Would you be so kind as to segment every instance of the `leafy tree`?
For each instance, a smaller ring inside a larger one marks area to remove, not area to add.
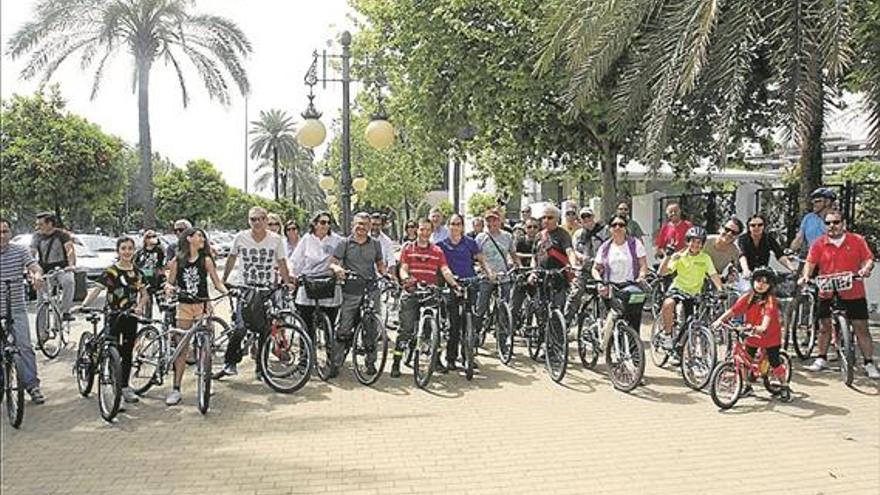
[[[854,68],[849,80],[849,85],[852,90],[865,92],[870,129],[870,139],[875,149],[880,151],[880,3],[874,2],[861,1],[856,3],[854,7],[856,23],[853,32],[855,43],[854,54],[855,52]]]
[[[156,189],[157,211],[163,224],[167,224],[179,218],[187,218],[195,224],[208,222],[214,218],[223,214],[229,188],[220,174],[209,161],[202,159],[189,161],[183,169],[175,168],[165,175],[156,180]]]
[[[495,207],[497,204],[497,199],[495,195],[486,193],[475,193],[468,198],[467,203],[467,211],[470,216],[481,216],[489,209]]]
[[[62,220],[74,212],[78,222],[91,222],[87,210],[98,207],[111,208],[120,205],[125,189],[119,187],[124,175],[121,153],[124,144],[118,138],[103,133],[98,126],[68,112],[57,88],[53,86],[48,93],[42,88],[31,97],[15,96],[2,102],[0,141],[0,160],[3,172],[0,184],[0,208],[3,214],[21,218],[27,217],[40,210],[53,210]]]
[[[29,53],[30,59],[20,75],[27,80],[41,74],[44,81],[48,81],[60,65],[74,53],[81,52],[80,64],[84,69],[97,61],[90,97],[95,97],[99,89],[107,62],[121,49],[134,58],[134,88],[138,93],[139,147],[141,154],[140,188],[144,210],[144,224],[149,227],[155,227],[156,215],[153,191],[152,153],[149,112],[149,87],[151,70],[155,62],[163,61],[173,67],[180,85],[184,108],[189,102],[189,91],[185,81],[183,63],[188,60],[201,78],[210,97],[218,99],[224,105],[230,102],[229,77],[233,80],[243,95],[250,91],[247,75],[242,62],[252,51],[250,42],[238,26],[229,19],[209,14],[195,14],[191,12],[195,2],[190,0],[41,0],[35,7],[33,20],[22,26],[8,41],[8,50],[13,59]]]
[[[854,217],[851,221],[850,228],[865,236],[875,255],[880,255],[880,185],[880,162],[862,160],[849,165],[838,174],[843,181],[850,181],[856,184],[856,202],[853,213]],[[868,185],[864,184],[869,182],[874,184]]]
[[[293,159],[284,159],[279,162],[279,172],[282,179],[282,191],[290,184],[290,194],[282,193],[282,200],[288,200],[293,204],[297,204],[306,209],[313,209],[323,202],[323,193],[319,186],[318,175],[315,166],[312,162],[313,156],[312,151],[299,148],[297,157]],[[254,183],[256,190],[262,190],[269,188],[273,181],[274,175],[274,163],[269,160],[264,160],[257,165],[255,171],[257,177]]]
[[[295,178],[280,170],[279,165],[281,161],[295,164],[305,162],[311,163],[313,156],[312,152],[299,146],[295,139],[295,132],[293,119],[286,112],[276,109],[272,109],[267,112],[261,110],[259,120],[252,121],[249,133],[252,137],[250,148],[251,158],[271,160],[273,175],[273,184],[274,198],[276,202],[281,197],[287,197],[287,178]],[[296,197],[294,185],[293,198],[295,202]],[[279,190],[279,178],[281,186]]]

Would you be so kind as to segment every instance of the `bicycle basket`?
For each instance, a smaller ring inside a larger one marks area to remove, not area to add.
[[[628,305],[642,304],[646,301],[647,295],[644,291],[623,290],[619,290],[615,292],[615,297],[624,307]]]
[[[836,274],[820,275],[815,278],[815,282],[820,291],[825,292],[831,292],[836,289],[839,292],[850,290],[853,286],[853,273],[838,273]]]
[[[335,278],[331,277],[313,277],[313,278],[304,278],[304,287],[307,297],[314,300],[326,299],[334,297],[336,284]]]

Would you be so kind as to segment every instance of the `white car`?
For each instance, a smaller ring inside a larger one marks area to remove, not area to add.
[[[74,234],[74,243],[86,247],[98,259],[94,260],[94,265],[102,265],[103,269],[108,267],[117,261],[116,246],[116,239],[102,235],[88,234]]]

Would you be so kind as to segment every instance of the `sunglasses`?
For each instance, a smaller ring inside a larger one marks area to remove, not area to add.
[[[568,212],[564,215],[569,216],[576,216],[576,213],[572,212]]]
[[[588,218],[592,218],[594,216],[591,214],[585,214],[580,216],[582,217],[580,218],[584,219]]]
[[[286,231],[296,231],[299,229],[295,226],[291,226],[287,227]]]
[[[536,229],[539,227],[535,225],[529,225],[524,228],[529,229]]]
[[[187,229],[183,228],[175,228],[174,231],[178,233],[181,233],[185,231]]]
[[[751,223],[750,222],[749,227],[755,227],[753,228],[762,227],[765,225],[762,223]]]
[[[725,232],[734,235],[738,235],[739,233],[736,229],[732,229],[728,227],[725,227],[723,228]]]
[[[609,225],[613,228],[625,228],[627,224],[616,222]]]
[[[452,226],[461,226],[464,225],[460,222],[450,222],[449,225]]]
[[[825,224],[826,226],[837,225],[841,224],[843,222],[840,220],[834,220],[830,221],[825,221]]]
[[[545,220],[552,220],[556,219],[556,217],[551,215],[546,215],[542,218]]]
[[[250,222],[257,222],[266,220],[267,217],[263,216],[259,217],[251,217],[249,218]]]
[[[158,236],[154,235],[148,235],[143,238],[147,239],[151,238],[155,238]],[[182,229],[181,230],[182,232]]]
[[[329,225],[330,223],[330,221],[325,219],[322,219],[317,221],[314,223],[321,225]]]
[[[272,222],[268,223],[268,226],[273,227],[279,227],[281,226],[280,223],[275,222]]]

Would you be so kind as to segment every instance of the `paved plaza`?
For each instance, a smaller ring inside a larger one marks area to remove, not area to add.
[[[347,370],[329,385],[315,378],[295,395],[278,395],[254,379],[247,357],[238,376],[217,383],[209,415],[201,416],[196,409],[192,373],[184,379],[184,404],[169,409],[163,401],[167,388],[151,390],[138,404],[129,405],[112,426],[100,420],[95,397],[79,397],[70,371],[75,352],[71,346],[54,362],[38,357],[47,403],[37,407],[28,402],[22,429],[14,430],[2,419],[2,493],[6,495],[61,494],[268,494],[305,493],[389,494],[404,493],[705,493],[876,494],[880,485],[880,402],[878,384],[860,376],[852,389],[844,388],[833,371],[813,376],[797,370],[793,378],[794,401],[786,405],[769,399],[762,387],[727,413],[719,412],[707,394],[686,389],[679,374],[647,364],[647,385],[629,395],[612,391],[601,364],[593,373],[574,363],[562,386],[552,383],[541,365],[530,360],[519,346],[512,367],[502,366],[494,356],[481,355],[480,372],[471,383],[456,372],[434,379],[428,392],[415,389],[409,369],[399,380],[384,375],[374,388],[361,387]]]

